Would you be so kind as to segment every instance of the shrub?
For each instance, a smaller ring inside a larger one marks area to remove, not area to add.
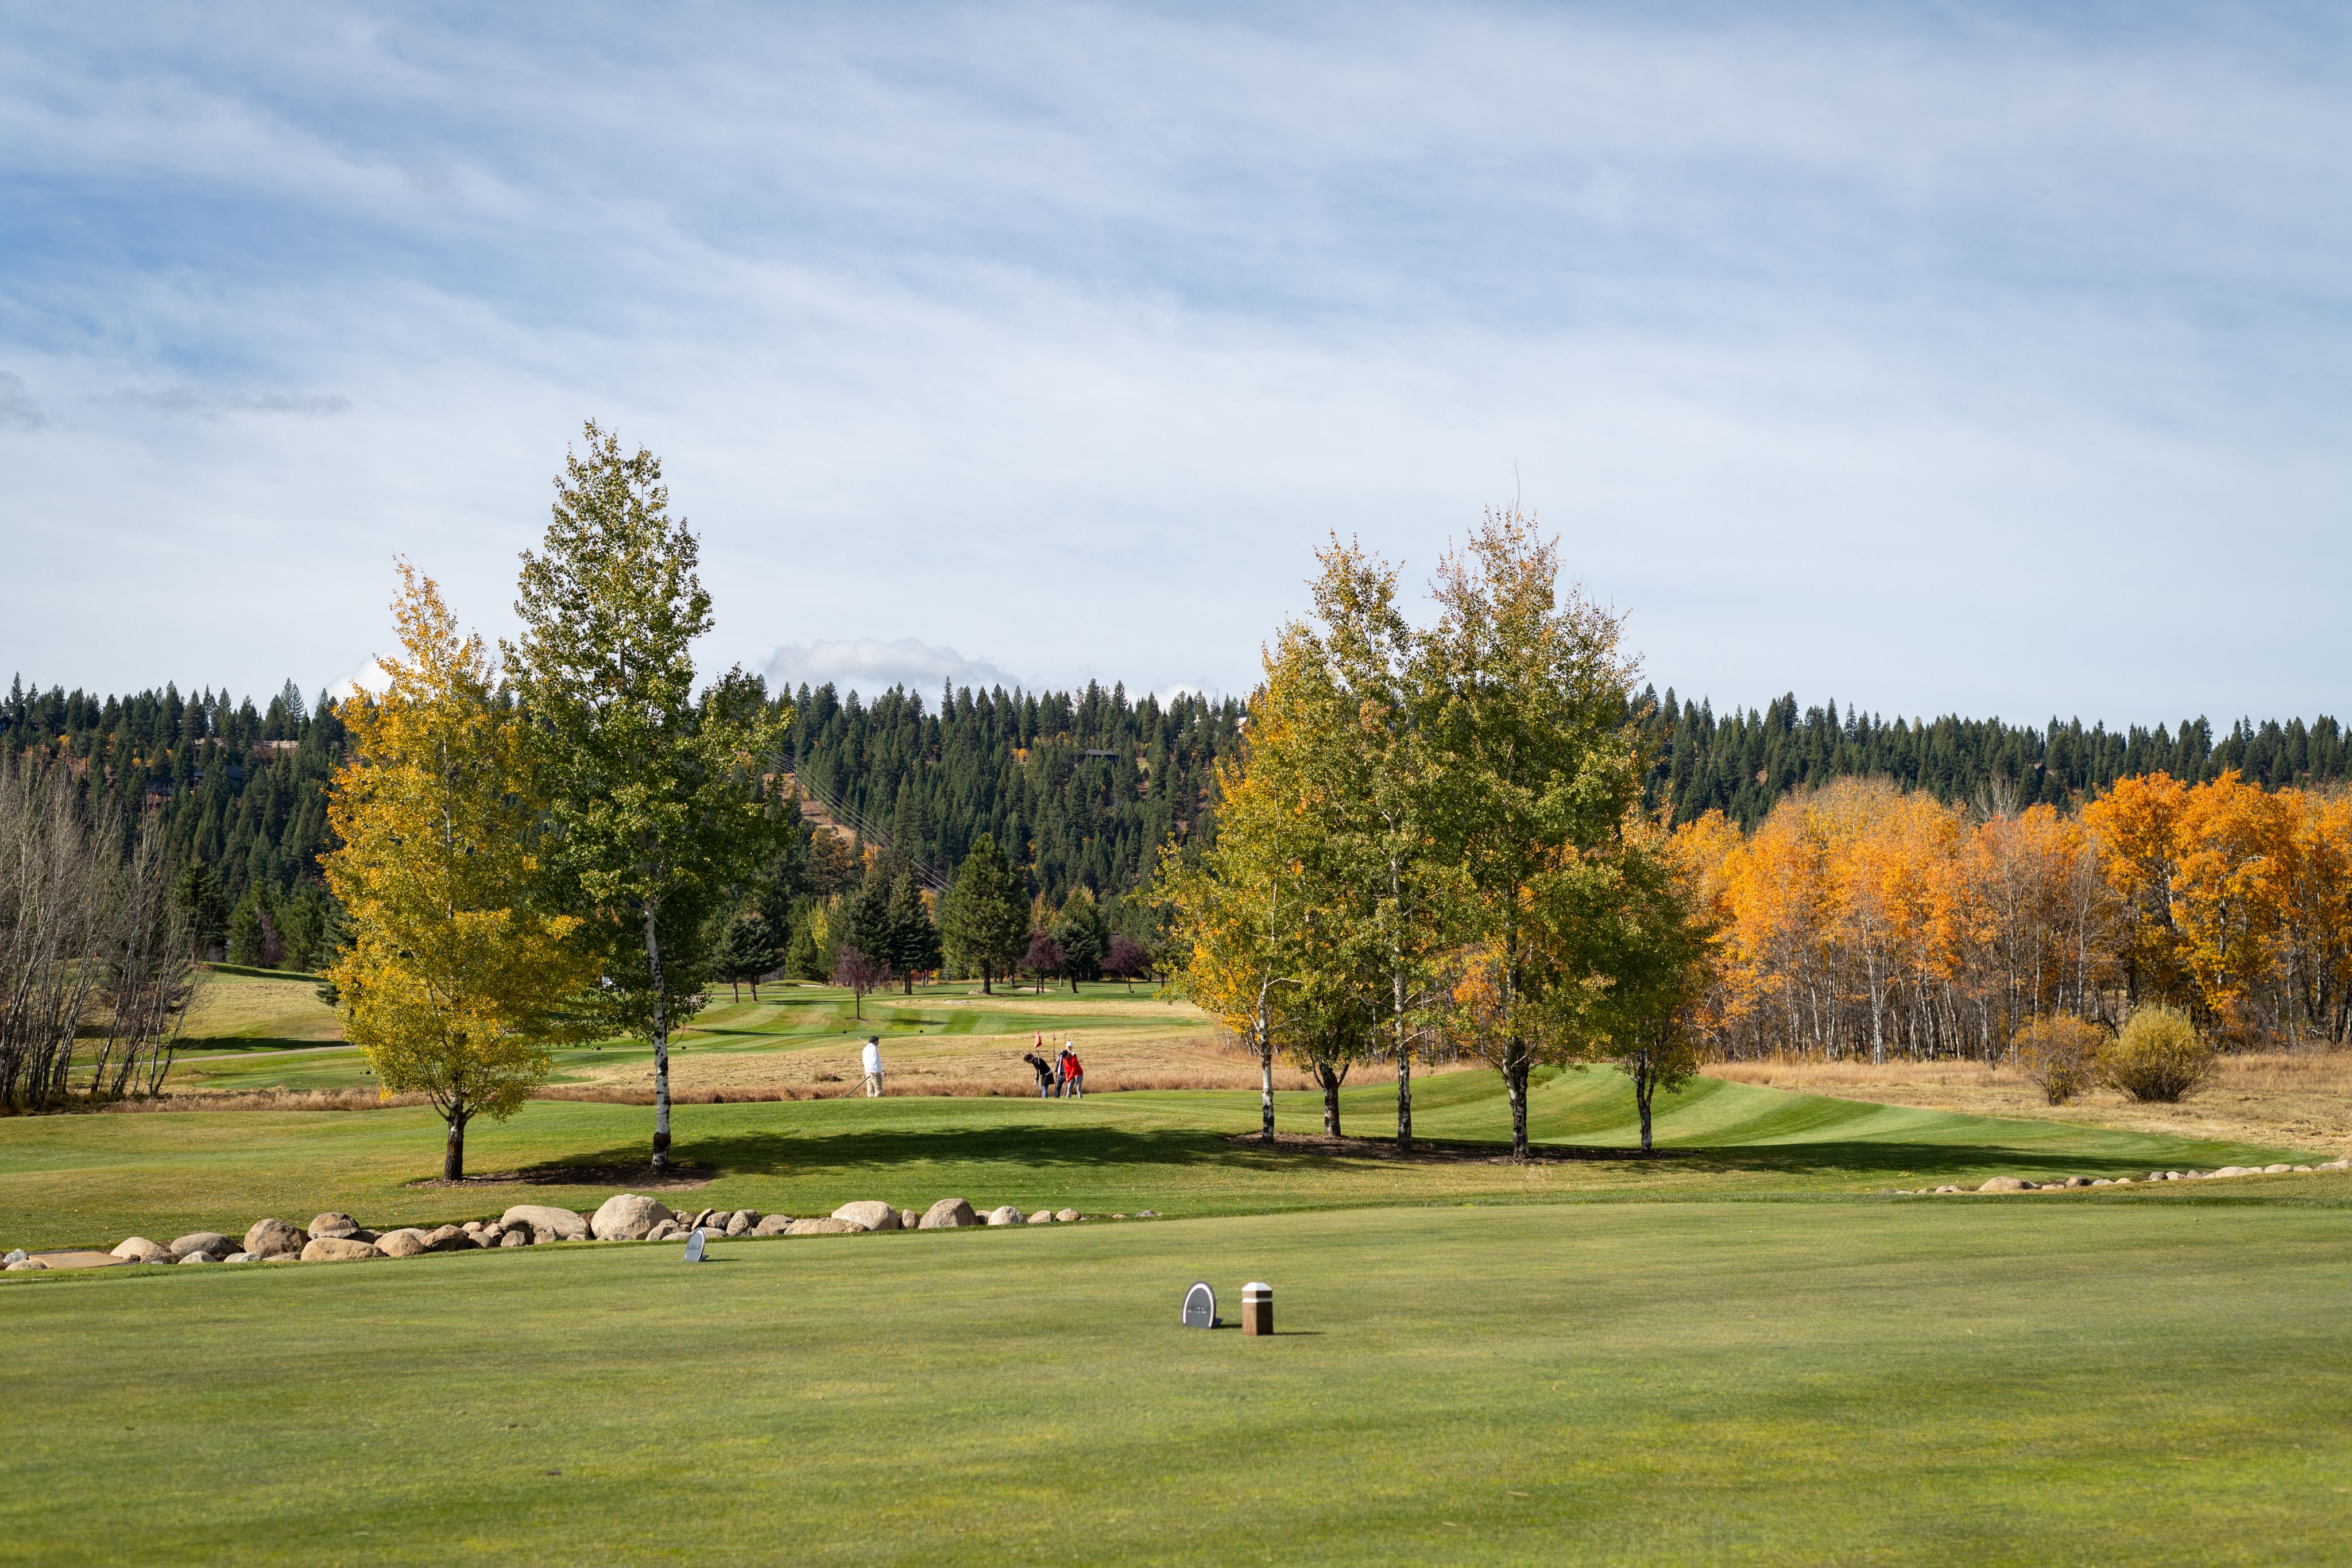
[[[2011,1050],[2023,1073],[2041,1089],[2051,1105],[2063,1105],[2084,1092],[2099,1080],[2099,1053],[2105,1039],[2104,1031],[2084,1020],[2070,1016],[2053,1016],[2034,1020],[2015,1033]]]
[[[2217,1072],[2215,1053],[2182,1011],[2157,1003],[2137,1009],[2100,1056],[2100,1070],[2105,1080],[2135,1102],[2175,1103],[2201,1087]]]

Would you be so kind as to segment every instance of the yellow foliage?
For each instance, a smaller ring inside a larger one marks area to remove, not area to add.
[[[352,1040],[367,1053],[385,1092],[423,1092],[451,1123],[452,1161],[460,1156],[463,1123],[474,1115],[509,1116],[548,1071],[548,1046],[583,1034],[573,1005],[595,977],[594,966],[571,944],[578,920],[543,908],[535,895],[541,866],[534,846],[541,802],[531,779],[520,715],[497,697],[481,639],[461,636],[434,582],[402,562],[403,592],[394,604],[402,653],[385,663],[393,680],[381,699],[354,698],[341,706],[352,747],[330,791],[330,821],[342,845],[322,861],[328,882],[343,905],[351,947],[330,970]]]

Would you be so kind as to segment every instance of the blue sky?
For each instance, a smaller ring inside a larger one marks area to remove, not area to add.
[[[1788,690],[1889,712],[2163,720],[2344,711],[2352,533],[2352,36],[2333,8],[1654,7],[10,7],[0,55],[0,666],[70,687],[324,685],[385,644],[394,554],[411,555],[486,632],[508,629],[516,554],[536,541],[566,441],[592,416],[664,456],[675,504],[700,530],[719,622],[705,660],[807,674],[1244,689],[1328,530],[1360,534],[1420,580],[1448,539],[1515,495],[1559,533],[1589,592],[1619,607],[1657,680],[1744,706]]]

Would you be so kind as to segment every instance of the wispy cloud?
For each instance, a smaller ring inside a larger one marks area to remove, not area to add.
[[[148,684],[191,650],[256,689],[349,671],[382,641],[390,554],[407,549],[493,632],[568,435],[593,413],[663,453],[676,500],[703,532],[719,663],[865,643],[976,649],[1037,681],[1248,689],[1260,642],[1301,603],[1313,546],[1334,528],[1407,559],[1408,579],[1513,485],[1559,528],[1589,587],[1623,607],[1657,675],[1744,702],[1790,687],[1879,706],[2139,717],[2337,705],[2335,585],[2352,570],[2345,529],[2352,102],[2338,89],[2352,47],[2327,13],[2164,10],[2121,28],[2020,5],[1937,10],[1454,6],[1171,11],[1023,5],[714,15],[686,34],[614,7],[551,30],[523,15],[143,13],[136,29],[41,12],[0,37],[0,196],[22,241],[0,249],[0,355],[71,418],[10,445],[9,567],[26,590],[5,631],[85,683]],[[2262,606],[2263,638],[2149,637],[2148,615],[2181,599]],[[125,610],[98,643],[71,606],[93,540],[120,554]],[[266,591],[269,617],[214,612]]]
[[[328,417],[347,413],[354,406],[351,399],[341,395],[236,391],[181,384],[150,389],[121,389],[110,394],[110,401],[163,413],[217,421],[234,414],[292,415],[307,417]]]
[[[984,691],[1000,686],[1011,691],[1024,685],[1019,678],[984,659],[967,658],[953,648],[933,645],[913,638],[819,641],[779,647],[768,661],[763,673],[778,691],[834,685],[843,695],[854,690],[868,699],[900,685],[929,701],[936,698],[945,685]]]
[[[41,429],[48,423],[47,416],[32,397],[23,379],[13,372],[0,371],[0,428],[30,431]]]

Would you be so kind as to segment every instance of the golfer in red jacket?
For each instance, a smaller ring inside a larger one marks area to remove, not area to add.
[[[1067,1041],[1061,1058],[1062,1076],[1066,1086],[1066,1092],[1072,1098],[1083,1098],[1083,1066],[1074,1051],[1074,1041]]]

